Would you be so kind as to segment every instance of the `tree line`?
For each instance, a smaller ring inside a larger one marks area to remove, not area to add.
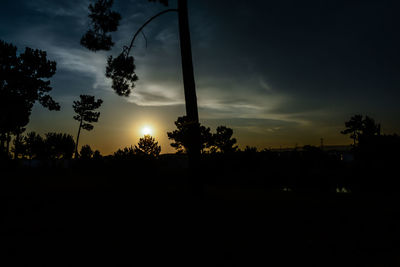
[[[47,53],[44,51],[27,47],[23,53],[17,53],[17,47],[0,39],[0,157],[8,157],[10,150],[11,141],[14,139],[14,145],[13,149],[15,159],[22,153],[30,159],[33,155],[30,151],[25,153],[25,146],[28,150],[33,149],[35,157],[43,157],[46,155],[51,158],[69,158],[70,152],[68,147],[71,143],[71,136],[67,134],[47,133],[44,138],[32,132],[23,137],[21,135],[25,132],[26,127],[29,122],[33,106],[37,102],[49,110],[59,111],[61,107],[49,94],[52,89],[50,79],[56,73],[56,62],[47,59]],[[88,131],[93,129],[92,123],[97,122],[101,112],[94,111],[100,107],[103,101],[92,96],[88,95],[80,95],[80,99],[73,102],[73,108],[76,114],[73,118],[79,122],[79,126],[75,144],[75,157],[78,157],[78,145],[81,128]],[[57,144],[57,149],[52,149],[45,145],[55,141]],[[63,146],[64,152],[53,152],[56,150],[60,150]],[[34,148],[30,145],[34,142]]]
[[[215,133],[211,133],[211,129],[198,123],[194,126],[198,128],[201,137],[200,148],[201,153],[222,153],[226,154],[238,151],[237,141],[236,138],[232,138],[233,130],[225,126],[218,126]],[[138,156],[150,158],[157,158],[161,152],[161,148],[155,138],[149,135],[145,135],[144,137],[139,139],[138,145],[127,147],[120,149],[113,154],[114,158],[119,159],[132,159]],[[177,154],[187,154],[190,147],[189,133],[191,123],[186,116],[178,117],[179,118],[175,122],[177,129],[171,132],[167,132],[167,136],[172,142],[170,145],[175,149]]]
[[[68,160],[72,159],[74,154],[76,151],[76,144],[72,135],[61,133],[50,132],[45,134],[44,137],[33,131],[25,135],[21,135],[13,140],[13,146],[11,150],[13,154],[14,159],[37,159],[42,160],[46,159],[55,160]],[[82,146],[79,154],[81,159],[99,159],[102,157],[99,150],[93,151],[89,145]]]
[[[81,130],[91,131],[94,127],[93,123],[98,121],[100,114],[97,110],[101,107],[103,101],[90,95],[80,95],[78,100],[74,101],[72,106],[76,114],[73,118],[79,123],[77,134],[75,140],[70,134],[54,133],[48,133],[43,137],[33,132],[23,135],[29,122],[33,105],[38,102],[47,109],[58,111],[62,107],[49,94],[52,89],[49,79],[56,73],[56,62],[48,59],[45,51],[32,49],[27,47],[23,53],[17,53],[17,47],[11,44],[0,40],[0,151],[1,155],[8,157],[11,151],[15,158],[41,158],[70,159],[75,153],[75,157],[92,158],[96,153],[97,157],[101,154],[93,150],[87,145],[82,147],[79,154],[78,147]],[[171,146],[179,153],[190,154],[190,149],[199,150],[202,154],[209,153],[218,153],[227,154],[239,151],[236,138],[233,138],[233,130],[225,126],[218,126],[215,133],[211,132],[210,128],[194,122],[186,116],[176,118],[175,124],[176,129],[167,133],[168,139],[172,140]],[[358,154],[376,153],[378,148],[383,146],[388,147],[392,144],[398,144],[398,135],[381,135],[381,126],[370,117],[357,114],[344,123],[346,128],[340,133],[350,136],[353,141],[353,148]],[[137,145],[120,149],[113,154],[119,158],[134,155],[140,155],[148,157],[157,158],[161,152],[161,148],[152,136],[143,136]],[[194,129],[200,134],[198,147],[194,147],[191,138],[191,133]],[[245,152],[257,152],[255,147],[246,147]],[[9,147],[13,139],[13,147]]]
[[[373,163],[381,162],[378,164],[391,164],[399,160],[400,138],[396,133],[392,134],[381,134],[381,125],[372,118],[368,116],[364,116],[360,114],[356,114],[350,118],[350,120],[345,122],[346,129],[340,132],[343,134],[349,135],[353,142],[352,146],[354,155],[359,161]]]
[[[93,151],[89,145],[82,146],[79,153],[77,144],[72,135],[61,133],[47,133],[43,137],[35,132],[28,132],[30,133],[20,135],[13,140],[13,146],[11,149],[14,159],[20,158],[33,159],[72,159],[74,154],[79,156],[80,159],[101,158],[100,150]],[[225,126],[218,126],[215,133],[212,133],[209,127],[205,127],[199,123],[197,126],[200,130],[201,136],[201,149],[202,153],[220,153],[227,154],[239,151],[236,138],[232,137],[233,133],[232,129]],[[150,158],[156,158],[160,155],[161,147],[158,143],[155,138],[149,135],[140,138],[136,145],[117,150],[113,155],[117,159],[127,159],[139,156]],[[184,116],[178,118],[175,124],[178,129],[167,133],[169,139],[172,140],[171,146],[176,149],[177,154],[186,154],[188,149],[187,137],[188,125],[187,118]],[[96,102],[93,98],[85,96],[80,99],[92,99],[89,101],[85,101],[96,105],[84,105],[79,101],[74,101],[74,106],[80,115],[73,117],[80,122],[77,139],[78,141],[80,129],[90,130],[94,127],[86,121],[94,122],[94,119],[98,119],[99,113],[88,111],[87,106],[96,107],[100,102]],[[256,150],[256,148],[246,147],[246,151]]]

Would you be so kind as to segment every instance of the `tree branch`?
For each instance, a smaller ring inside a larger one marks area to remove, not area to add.
[[[145,26],[151,22],[151,21],[160,16],[166,13],[173,12],[178,12],[178,9],[167,9],[155,15],[149,19],[138,29],[134,35],[130,44],[130,45],[126,51],[126,56],[128,56],[136,38],[139,34],[143,30]]]

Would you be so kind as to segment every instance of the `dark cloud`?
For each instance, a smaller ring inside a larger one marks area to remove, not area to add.
[[[240,79],[256,73],[267,78],[271,86],[283,93],[305,95],[317,94],[319,96],[342,97],[341,93],[356,94],[361,90],[378,87],[382,90],[390,91],[399,84],[393,84],[393,74],[398,73],[400,56],[397,48],[400,43],[397,27],[399,19],[395,12],[396,1],[282,1],[254,1],[250,4],[239,1],[234,4],[230,1],[221,1],[216,2],[204,1],[204,5],[208,5],[214,7],[201,10],[203,16],[214,21],[209,40],[211,49],[198,51],[197,55],[201,70],[211,75],[215,73],[224,77],[233,77]]]

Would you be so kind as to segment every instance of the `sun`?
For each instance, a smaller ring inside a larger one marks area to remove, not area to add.
[[[153,129],[149,126],[144,126],[141,130],[142,134],[145,135],[152,135],[153,133]]]

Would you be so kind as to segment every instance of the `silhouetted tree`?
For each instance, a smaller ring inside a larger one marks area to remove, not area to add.
[[[95,150],[93,154],[93,158],[94,160],[98,160],[102,159],[103,156],[101,154],[99,150]]]
[[[113,155],[114,158],[118,160],[124,160],[133,159],[136,157],[136,153],[135,152],[134,147],[130,146],[131,147],[126,147],[122,149],[118,149]]]
[[[168,139],[175,141],[169,145],[176,149],[178,153],[186,152],[187,153],[190,149],[190,135],[189,130],[190,132],[191,127],[197,127],[200,134],[200,151],[203,152],[206,148],[210,148],[212,144],[212,135],[210,132],[210,128],[202,126],[198,123],[193,126],[193,122],[188,120],[187,116],[177,117],[179,118],[175,122],[177,129],[172,132],[167,132]]]
[[[68,134],[56,133],[47,133],[44,142],[45,142],[45,146],[47,157],[51,159],[71,159],[75,149],[75,144],[74,140],[72,136]]]
[[[56,73],[56,61],[48,61],[46,52],[37,49],[35,50],[27,47],[23,53],[17,54],[17,47],[13,45],[0,40],[0,137],[0,150],[8,150],[11,135],[19,135],[25,130],[22,128],[28,124],[32,108],[37,100],[41,105],[50,110],[60,110],[59,104],[54,101],[48,93],[52,90],[49,79]]]
[[[113,0],[98,0],[94,5],[92,4],[89,5],[89,10],[90,12],[89,17],[91,20],[91,28],[87,32],[81,39],[81,45],[82,45],[93,51],[104,50],[109,51],[114,44],[110,35],[109,32],[113,32],[117,30],[121,17],[119,13],[111,11],[111,8],[113,4]]]
[[[20,156],[24,157],[26,154],[26,146],[24,142],[24,138],[22,135],[18,134],[14,139],[13,142],[13,146],[12,151],[14,154],[14,159],[16,159],[20,157]]]
[[[34,132],[30,132],[24,136],[25,151],[26,155],[29,159],[37,158],[41,158],[45,157],[46,152],[45,151],[45,142],[42,137]]]
[[[19,127],[12,132],[12,133],[15,137],[13,141],[13,145],[12,151],[14,154],[14,159],[17,159],[20,155],[23,156],[24,152],[24,141],[22,135],[22,133],[27,129]],[[8,147],[9,145],[7,142],[7,150],[8,152]]]
[[[100,98],[96,101],[94,96],[86,95],[80,95],[80,101],[74,101],[73,108],[76,114],[73,118],[79,122],[79,127],[77,136],[76,140],[75,157],[76,159],[78,156],[78,145],[81,128],[88,131],[92,130],[95,127],[90,123],[97,122],[101,112],[93,112],[100,107],[103,102]]]
[[[80,158],[86,160],[87,160],[92,158],[94,153],[90,146],[89,145],[85,145],[81,147],[80,154]]]
[[[235,152],[239,146],[235,146],[235,145],[237,141],[235,138],[232,138],[233,133],[232,129],[225,126],[220,126],[216,128],[216,133],[212,135],[212,142],[213,146],[211,150],[213,151],[211,152],[231,153]]]
[[[345,122],[346,129],[340,132],[343,134],[350,134],[350,137],[351,139],[352,137],[354,146],[355,146],[360,134],[361,134],[362,128],[362,123],[363,125],[362,119],[363,121],[363,116],[358,114],[353,116],[352,116],[349,121]]]
[[[153,158],[157,158],[159,155],[161,151],[161,146],[158,145],[158,142],[155,141],[155,138],[149,135],[146,135],[142,138],[140,138],[137,147],[135,144],[135,153],[139,155],[142,155]]]
[[[129,46],[125,46],[122,53],[114,59],[111,55],[107,60],[106,76],[112,79],[112,87],[119,96],[129,96],[138,78],[135,72],[134,58],[129,55],[136,38],[142,31],[146,25],[156,18],[166,13],[173,12],[178,12],[183,77],[187,117],[192,123],[188,125],[188,134],[186,138],[186,146],[189,153],[189,158],[194,166],[198,160],[201,146],[199,127],[196,126],[199,122],[198,115],[197,101],[193,68],[190,36],[187,5],[187,0],[178,0],[178,9],[167,9],[153,16],[144,23],[133,36],[132,40]],[[81,40],[82,45],[93,51],[104,50],[109,50],[114,44],[109,33],[117,30],[121,16],[117,13],[111,10],[113,0],[97,0],[94,5],[89,5],[91,27]],[[149,0],[149,2],[158,2],[168,7],[168,0]]]
[[[380,124],[377,124],[374,119],[369,117],[370,116],[365,116],[365,119],[363,120],[362,135],[360,135],[367,138],[369,137],[377,135],[380,135],[381,128]]]
[[[245,153],[256,153],[257,152],[257,148],[256,147],[246,146],[244,150]]]
[[[343,134],[350,134],[350,138],[352,138],[355,147],[360,140],[360,139],[365,138],[363,139],[376,135],[380,135],[380,124],[376,124],[374,120],[366,115],[365,120],[362,115],[357,114],[357,115],[352,116],[349,121],[345,122],[345,126],[348,127],[344,130],[340,132]]]

